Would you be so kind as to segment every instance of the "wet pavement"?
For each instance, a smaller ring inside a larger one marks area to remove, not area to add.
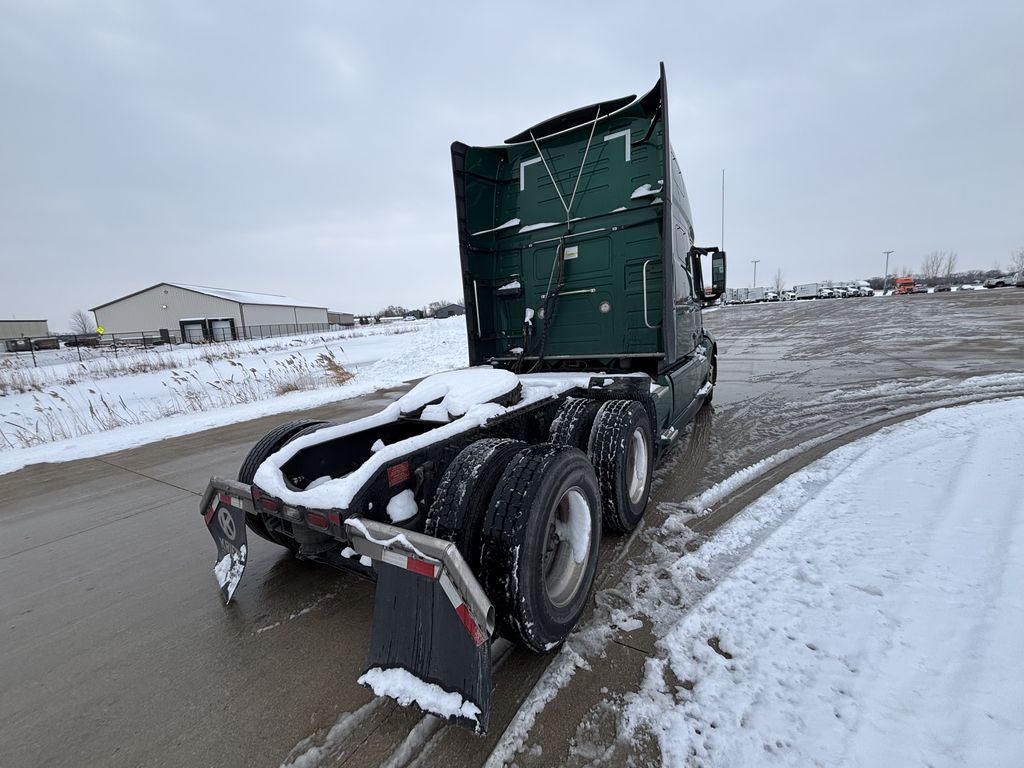
[[[365,657],[373,599],[373,585],[343,573],[294,561],[281,549],[257,539],[234,607],[222,608],[210,570],[215,551],[196,508],[210,474],[232,476],[253,442],[287,415],[226,427],[88,460],[32,467],[0,478],[0,630],[4,634],[0,667],[0,764],[7,766],[78,765],[275,765],[323,745],[317,756],[327,765],[482,765],[552,659],[503,648],[497,670],[491,735],[483,740],[373,697],[355,683]],[[693,529],[705,537],[750,499],[821,452],[885,423],[938,405],[1024,394],[1019,383],[985,376],[1024,371],[1024,290],[1006,290],[725,307],[705,315],[706,324],[719,336],[720,365],[714,403],[658,470],[654,501],[643,532],[628,539],[605,538],[596,622],[625,570],[643,563],[649,547],[667,546],[658,527],[665,505],[683,501],[742,468],[786,450],[816,444],[755,485],[743,489]],[[524,751],[515,759],[522,766],[656,759],[652,745],[616,743],[613,697],[633,686],[652,643],[640,630],[599,650],[538,717],[531,731],[515,724]],[[395,390],[297,415],[346,421],[380,409],[401,393]]]

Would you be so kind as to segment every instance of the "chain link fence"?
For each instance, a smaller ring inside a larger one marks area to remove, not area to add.
[[[167,329],[110,333],[74,334],[56,334],[34,337],[25,336],[13,338],[0,339],[0,355],[31,356],[35,367],[45,360],[45,356],[36,354],[63,349],[76,350],[79,362],[88,357],[92,351],[116,356],[123,352],[144,349],[162,349],[182,346],[193,348],[224,342],[239,340],[257,340],[295,335],[311,334],[344,329],[344,326],[324,323],[300,323],[296,324],[273,324],[244,326],[232,324],[224,327],[204,325],[200,328],[185,328],[185,333],[178,329]]]

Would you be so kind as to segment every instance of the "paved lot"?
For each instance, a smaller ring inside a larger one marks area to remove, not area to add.
[[[89,460],[35,467],[0,477],[0,620],[4,651],[0,660],[0,763],[6,766],[71,765],[275,765],[326,740],[324,764],[442,764],[481,765],[550,659],[507,649],[497,669],[492,735],[482,740],[372,697],[354,682],[363,663],[372,612],[373,586],[348,575],[294,561],[279,549],[257,539],[234,608],[221,608],[210,572],[214,551],[196,508],[210,473],[233,475],[250,445],[282,416],[227,427]],[[995,291],[729,307],[706,314],[706,322],[720,337],[720,374],[714,409],[705,409],[688,438],[663,464],[645,534],[627,540],[606,538],[600,585],[606,591],[658,541],[659,502],[677,502],[767,455],[820,438],[817,447],[746,488],[693,528],[696,536],[707,536],[744,503],[823,451],[886,423],[938,405],[1024,393],[1014,385],[976,377],[1024,370],[1024,289]],[[519,765],[588,762],[571,744],[603,744],[610,765],[629,757],[615,740],[614,715],[601,702],[634,685],[651,644],[641,631],[614,641],[548,705],[527,737]],[[391,391],[302,414],[338,420],[356,418],[381,408],[401,393]],[[652,747],[631,744],[635,756]]]

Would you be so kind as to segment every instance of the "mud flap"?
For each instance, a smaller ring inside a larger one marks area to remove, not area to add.
[[[214,488],[212,482],[204,497],[204,505],[202,511],[206,525],[217,546],[217,560],[213,569],[225,606],[230,602],[243,574],[247,558],[246,511],[242,499]]]
[[[441,582],[386,563],[380,563],[371,640],[366,671],[359,682],[372,688],[377,695],[389,695],[404,705],[415,703],[419,708],[481,734],[486,733],[489,723],[491,688],[491,639],[482,633],[471,634],[461,613],[454,607]],[[400,670],[410,674],[414,680],[401,673],[382,674],[389,670]]]
[[[366,670],[358,680],[380,696],[390,696],[404,706],[412,705],[481,734],[486,733],[489,723],[491,692],[491,641],[496,623],[493,606],[453,542],[381,523],[353,517],[345,520],[345,530],[357,552],[373,559],[378,570],[373,626]]]

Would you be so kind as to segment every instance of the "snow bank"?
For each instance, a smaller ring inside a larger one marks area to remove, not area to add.
[[[663,585],[638,602],[638,610],[652,618],[659,653],[649,661],[641,689],[625,698],[620,727],[627,738],[653,732],[667,764],[749,765],[771,763],[802,765],[1017,765],[1024,750],[1024,679],[1018,672],[1024,617],[1024,511],[1019,484],[1024,448],[1024,399],[938,410],[841,448],[787,479],[744,511],[700,548],[660,567]],[[680,609],[690,584],[713,571],[717,562],[747,554],[691,611]]]
[[[255,342],[237,342],[239,357],[198,364],[182,351],[182,367],[100,380],[83,379],[71,385],[47,388],[43,394],[10,395],[0,400],[0,439],[0,463],[0,475],[33,464],[86,458],[269,415],[312,408],[363,395],[440,371],[467,365],[466,329],[464,318],[404,324],[401,334],[374,326],[349,337],[331,336],[326,349],[320,336],[299,339],[300,346],[282,344],[268,353],[254,346]],[[271,390],[261,394],[252,389],[266,384],[269,373],[280,370],[298,355],[307,354],[310,358],[328,350],[354,377],[343,383],[328,382],[320,388],[279,394]],[[16,448],[15,431],[37,434],[49,419],[52,423],[39,444]],[[227,390],[235,392],[238,403],[220,395]],[[90,413],[99,413],[103,420],[95,420]]]

